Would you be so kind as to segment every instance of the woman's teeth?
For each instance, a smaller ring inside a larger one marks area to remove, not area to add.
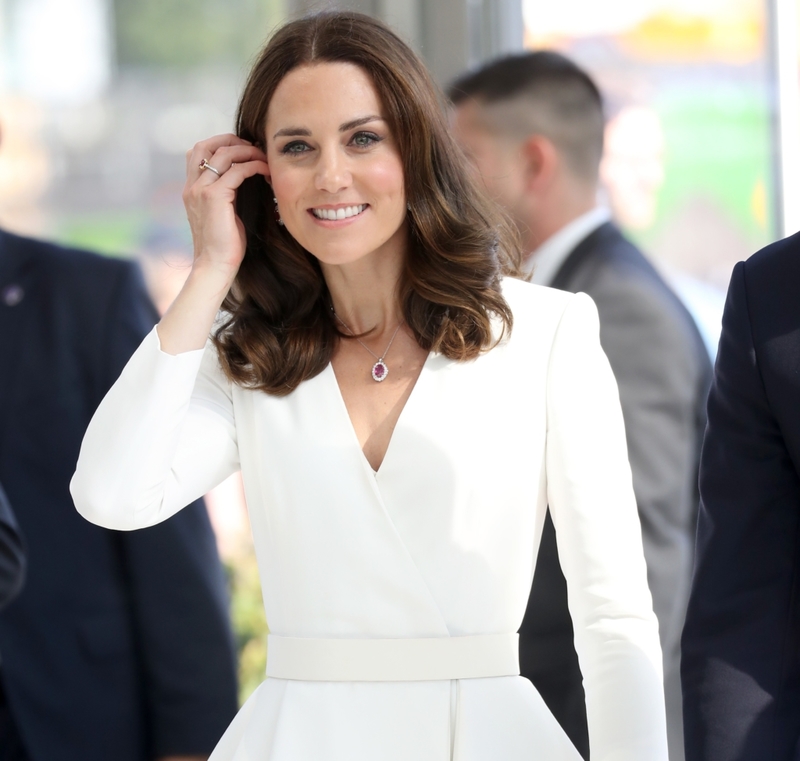
[[[314,216],[320,219],[329,220],[343,220],[358,215],[366,209],[367,204],[361,204],[363,205],[343,207],[338,209],[311,209]]]

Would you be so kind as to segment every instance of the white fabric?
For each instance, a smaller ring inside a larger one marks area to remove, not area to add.
[[[449,680],[519,675],[518,633],[506,634],[476,635],[449,637],[388,639],[327,639],[268,636],[268,652],[267,677],[309,681],[420,681]]]
[[[586,695],[592,761],[663,761],[667,759],[659,641],[650,598],[616,383],[599,343],[597,311],[591,299],[508,279],[503,288],[515,319],[511,337],[473,362],[459,363],[431,353],[401,415],[379,471],[374,475],[360,448],[331,366],[281,399],[230,384],[221,372],[213,347],[173,357],[160,351],[155,331],[143,343],[97,411],[86,434],[71,489],[79,511],[91,521],[117,530],[157,524],[241,467],[271,633],[285,637],[375,639],[453,637],[517,632],[526,608],[547,503],[556,527]],[[405,682],[321,682],[267,678],[237,715],[212,756],[214,761],[579,761],[579,756],[528,679],[507,677]]]
[[[531,282],[536,284],[549,286],[566,259],[579,243],[603,224],[611,220],[611,213],[606,207],[598,206],[567,224],[543,243],[525,260],[524,267],[528,273],[532,271]]]

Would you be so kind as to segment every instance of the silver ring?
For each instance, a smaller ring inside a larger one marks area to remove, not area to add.
[[[215,168],[204,158],[200,163],[200,168],[203,170],[207,169],[212,171],[219,177],[221,177],[221,172]]]

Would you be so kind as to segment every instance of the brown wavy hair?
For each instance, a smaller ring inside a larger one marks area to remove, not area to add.
[[[450,136],[443,96],[411,49],[385,25],[371,17],[353,12],[327,11],[287,23],[274,34],[258,58],[247,80],[237,112],[237,135],[264,148],[267,109],[278,84],[294,68],[319,63],[346,62],[361,67],[372,79],[402,159],[408,204],[409,247],[397,294],[403,317],[421,347],[458,361],[470,360],[492,347],[512,329],[513,316],[501,293],[500,281],[504,274],[519,274],[520,251],[512,226],[496,206],[485,198],[475,184],[462,153]],[[287,395],[303,381],[319,374],[330,362],[338,341],[345,337],[331,316],[330,297],[318,261],[276,223],[270,186],[259,176],[244,181],[237,194],[236,208],[247,234],[247,249],[235,281],[222,307],[228,314],[214,338],[224,372],[234,382],[275,395]]]

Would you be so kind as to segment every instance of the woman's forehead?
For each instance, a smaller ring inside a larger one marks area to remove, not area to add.
[[[268,107],[266,122],[266,135],[271,137],[277,130],[284,130],[289,127],[301,127],[312,130],[316,129],[339,128],[342,124],[371,115],[384,117],[383,108],[377,91],[369,74],[354,64],[343,62],[326,62],[298,67],[289,72],[278,85]]]

